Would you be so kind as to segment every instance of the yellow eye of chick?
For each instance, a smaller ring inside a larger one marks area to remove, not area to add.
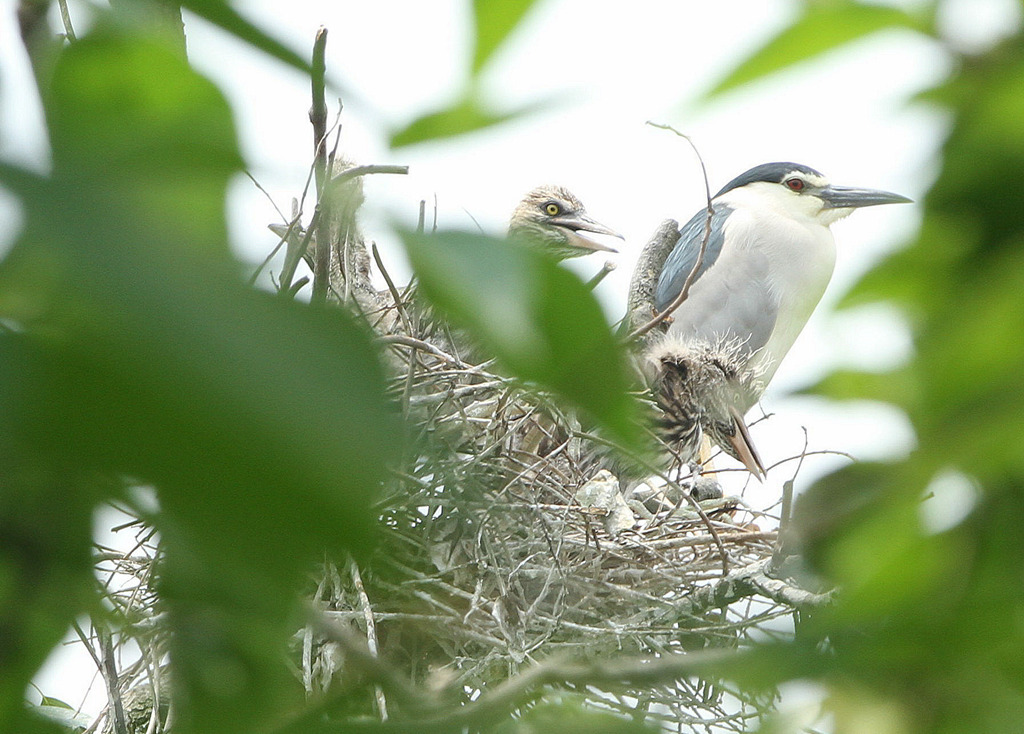
[[[545,207],[546,213],[550,216],[554,216],[558,215],[561,211],[559,205],[553,202],[549,202]]]

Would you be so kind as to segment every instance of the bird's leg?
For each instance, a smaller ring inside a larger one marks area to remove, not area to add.
[[[711,442],[707,436],[703,436],[700,445],[698,458],[702,474],[705,466],[714,469],[711,456],[713,448]]]

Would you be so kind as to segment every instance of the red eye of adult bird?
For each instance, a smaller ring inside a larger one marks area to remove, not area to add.
[[[796,192],[800,192],[804,189],[806,184],[802,179],[793,177],[787,180],[785,183],[787,187]]]

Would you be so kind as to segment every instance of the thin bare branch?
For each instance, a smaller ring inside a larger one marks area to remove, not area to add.
[[[429,353],[460,369],[465,369],[469,367],[465,362],[447,353],[430,343],[417,338],[398,334],[393,335],[385,335],[378,338],[378,341],[384,344],[391,344],[404,346]]]
[[[616,269],[617,265],[611,261],[605,261],[599,271],[586,283],[586,287],[590,290],[594,289],[612,272]]]
[[[67,4],[67,0],[58,0],[58,5],[60,12],[62,23],[64,27],[65,36],[69,42],[75,42],[77,39],[73,26]]]
[[[405,165],[365,165],[352,167],[347,169],[330,179],[328,186],[335,186],[343,183],[356,177],[372,174],[395,174],[404,175],[408,174],[409,166]]]
[[[101,627],[97,626],[96,631],[101,650],[101,670],[107,688],[108,698],[108,709],[112,711],[112,719],[114,734],[128,734],[128,730],[121,693],[112,637],[108,631]]]
[[[648,121],[647,124],[660,129],[668,130],[685,139],[690,145],[697,157],[701,167],[706,195],[706,207],[707,213],[704,234],[697,258],[680,291],[667,307],[657,314],[649,321],[631,332],[627,338],[627,342],[632,342],[642,336],[669,317],[687,298],[692,284],[701,270],[708,242],[710,238],[712,217],[714,213],[706,167],[698,149],[690,137],[669,125],[656,123]]]
[[[379,658],[379,647],[373,610],[368,596],[365,590],[358,566],[353,559],[349,559],[349,569],[353,584],[357,593],[359,606],[366,629],[367,650],[374,658]],[[387,699],[383,690],[379,685],[374,688],[379,713],[382,720],[386,721],[388,717]]]
[[[310,231],[316,230],[318,245],[315,250],[312,302],[321,304],[326,302],[329,285],[330,263],[331,252],[328,241],[327,217],[323,210],[329,203],[324,194],[327,177],[326,128],[327,110],[325,95],[325,52],[327,37],[327,28],[322,26],[317,31],[313,49],[311,69],[312,103],[310,114],[314,137],[315,163],[314,169],[317,187],[317,206],[320,216],[315,225],[311,222]]]

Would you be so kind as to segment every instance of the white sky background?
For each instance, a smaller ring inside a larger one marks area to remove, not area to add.
[[[626,235],[615,271],[598,288],[611,321],[623,314],[627,283],[639,249],[664,218],[684,221],[705,203],[699,164],[684,140],[645,125],[646,119],[670,124],[691,136],[707,164],[712,193],[740,172],[765,161],[790,160],[814,166],[838,183],[891,190],[920,200],[935,174],[934,154],[944,128],[940,115],[908,98],[942,78],[950,61],[934,45],[904,32],[888,34],[701,107],[695,97],[786,24],[798,8],[793,0],[719,0],[707,2],[547,0],[538,4],[486,74],[488,95],[501,110],[542,99],[559,100],[548,112],[474,135],[390,152],[383,133],[446,104],[459,94],[470,48],[469,0],[319,0],[247,0],[234,5],[274,36],[307,56],[318,25],[328,26],[328,75],[344,84],[345,105],[341,151],[355,162],[409,164],[409,176],[367,176],[363,230],[380,245],[391,272],[404,280],[408,273],[387,221],[415,222],[419,200],[437,201],[439,226],[502,233],[509,213],[524,192],[543,182],[572,188],[596,219]],[[753,428],[753,437],[768,465],[801,452],[806,426],[810,450],[833,449],[864,459],[896,457],[913,447],[913,434],[903,416],[881,405],[842,406],[785,395],[840,365],[882,369],[911,356],[908,336],[895,317],[880,308],[834,316],[830,307],[873,262],[913,236],[921,214],[915,205],[863,209],[833,227],[839,252],[835,276],[822,304],[777,373],[761,404],[774,418]],[[304,186],[311,158],[308,80],[189,17],[186,21],[190,59],[222,88],[234,106],[249,169],[286,213]],[[0,0],[0,157],[44,169],[46,156],[39,111],[13,22],[14,0]],[[256,264],[277,244],[265,225],[279,220],[273,208],[248,180],[240,178],[232,190],[230,217],[235,244],[243,259]],[[1012,0],[957,0],[946,3],[947,24],[961,45],[984,45],[1019,24],[1019,8]],[[68,658],[60,658],[38,680],[46,693],[76,703],[81,699],[82,677],[69,674]],[[746,495],[756,510],[771,506],[796,467],[791,464],[771,472],[765,484]],[[796,488],[846,461],[835,457],[809,457]],[[588,277],[606,257],[597,254],[570,265]],[[17,212],[0,198],[0,221],[16,221]],[[0,247],[9,246],[15,227],[0,226]],[[72,13],[85,26],[83,6],[72,4]],[[103,704],[103,695],[97,686],[90,709]]]

